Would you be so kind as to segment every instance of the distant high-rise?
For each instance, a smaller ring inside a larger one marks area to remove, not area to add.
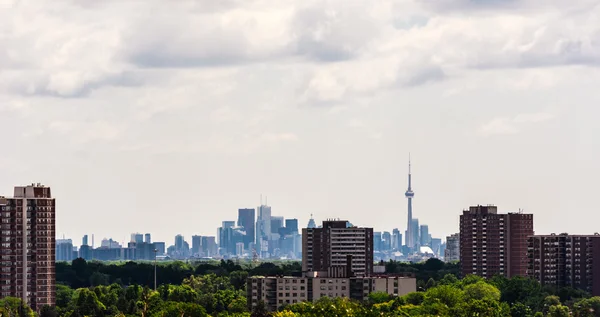
[[[213,257],[217,255],[217,247],[216,240],[214,236],[202,236],[201,240],[202,250],[205,256],[209,257]]]
[[[409,159],[408,184],[408,188],[405,194],[406,199],[407,197],[408,203],[407,228],[406,237],[406,244],[409,248],[414,250],[417,246],[418,240],[415,240],[415,232],[413,224],[412,201],[414,197],[414,193],[412,189],[411,163],[410,158]]]
[[[360,276],[370,276],[373,272],[373,228],[348,227],[348,221],[336,220],[331,221],[324,221],[322,228],[306,228],[302,230],[302,271],[307,272],[324,271],[329,273],[331,278],[339,274],[347,276],[353,275]]]
[[[419,219],[415,218],[414,217],[411,221],[411,233],[409,233],[413,236],[411,238],[414,243],[412,247],[410,247],[412,251],[418,250],[420,242],[419,231],[420,228],[419,223]]]
[[[88,245],[88,235],[84,235],[82,239],[82,245]]]
[[[311,213],[311,218],[310,218],[308,223],[307,226],[308,229],[312,229],[317,227],[315,222],[313,218],[313,216]]]
[[[387,251],[391,250],[392,238],[391,233],[386,231],[382,233],[382,250]]]
[[[283,228],[284,226],[284,217],[280,216],[271,216],[271,232],[272,236],[274,234],[278,235],[279,233],[280,228]]]
[[[193,256],[196,256],[200,254],[201,250],[201,241],[202,237],[198,235],[193,235],[192,238],[192,245],[191,252]]]
[[[144,238],[143,234],[137,233],[132,233],[131,236],[131,241],[129,242],[142,243],[143,243],[143,238]]]
[[[430,237],[428,225],[421,225],[420,228],[420,245],[423,246],[429,246],[430,244]]]
[[[446,237],[446,247],[444,255],[444,261],[448,262],[459,261],[460,261],[460,233],[456,233]]]
[[[242,209],[238,209],[238,219],[237,224],[239,227],[243,227],[246,233],[246,236],[244,242],[245,249],[249,249],[251,244],[255,242],[255,234],[256,236],[255,229],[256,225],[255,220],[255,209],[251,208],[244,208]]]
[[[384,249],[382,248],[383,240],[382,233],[380,232],[373,232],[373,250],[376,251],[381,251]]]
[[[178,251],[182,251],[184,248],[184,239],[183,235],[179,234],[175,236],[175,250]]]
[[[402,234],[401,234],[399,229],[395,228],[394,230],[393,228],[392,241],[392,249],[395,250],[401,250],[403,244],[402,243]]]
[[[527,257],[527,237],[534,234],[533,227],[533,215],[520,213],[497,214],[497,206],[474,206],[464,211],[460,218],[460,264],[462,277],[471,274],[487,277],[491,277],[498,274],[509,277],[526,275],[528,262]]]
[[[146,233],[145,236],[144,242],[147,244],[151,244],[152,242],[151,238],[151,234],[150,233]]]
[[[299,232],[298,219],[286,219],[285,222],[285,226],[289,234],[296,234]]]
[[[71,239],[56,239],[56,261],[66,261],[70,262],[71,261],[75,258],[73,252],[73,244]]]
[[[271,207],[266,205],[262,205],[258,207],[258,215],[256,225],[256,236],[255,243],[257,247],[257,253],[262,257],[267,257],[269,248],[268,242],[271,237]]]
[[[2,283],[0,290],[0,298],[11,297],[21,298],[28,305],[38,312],[45,305],[54,306],[56,297],[56,284],[55,261],[56,257],[55,232],[55,200],[51,195],[51,188],[38,184],[14,187],[14,198],[0,197],[0,217],[2,221],[2,229],[0,233],[2,260],[0,264],[0,279]],[[27,226],[27,230],[22,229]]]

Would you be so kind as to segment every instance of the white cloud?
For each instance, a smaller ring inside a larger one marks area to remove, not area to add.
[[[484,136],[518,134],[525,125],[539,123],[553,119],[555,115],[551,113],[542,112],[538,113],[525,113],[519,114],[512,118],[502,117],[495,118],[488,122],[480,126],[479,132]]]

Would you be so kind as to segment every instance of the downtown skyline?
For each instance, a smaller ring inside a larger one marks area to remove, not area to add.
[[[258,206],[260,194],[268,195],[273,214],[298,219],[303,226],[311,213],[318,220],[329,218],[351,219],[357,225],[389,230],[406,227],[406,153],[412,152],[415,191],[414,214],[440,237],[456,232],[456,215],[472,204],[495,204],[501,211],[523,211],[535,214],[537,234],[564,231],[583,234],[596,231],[596,180],[600,178],[598,161],[600,128],[595,121],[599,114],[597,87],[600,56],[597,1],[469,1],[397,0],[380,2],[335,0],[290,2],[250,1],[197,1],[168,4],[160,1],[122,2],[59,1],[48,3],[9,1],[0,10],[0,67],[0,128],[6,150],[0,159],[0,192],[9,192],[13,185],[39,181],[52,187],[57,198],[57,233],[77,239],[86,234],[125,240],[131,232],[152,232],[157,239],[168,241],[177,233],[213,235],[223,218],[235,219],[236,209]],[[564,221],[565,215],[584,221]]]

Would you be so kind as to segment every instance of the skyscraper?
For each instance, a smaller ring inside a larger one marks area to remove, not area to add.
[[[256,239],[255,243],[257,247],[257,252],[263,257],[267,256],[268,248],[268,242],[271,236],[271,207],[266,205],[262,205],[258,207],[258,216],[256,224]]]
[[[202,237],[198,235],[193,235],[192,238],[192,245],[191,252],[193,256],[196,256],[200,254],[201,250],[201,239]]]
[[[145,241],[143,241],[147,244],[151,244],[152,243],[151,240],[151,235],[150,233],[146,233],[145,236]]]
[[[131,241],[129,242],[142,243],[143,243],[143,238],[144,238],[143,234],[137,233],[132,233],[131,236]]]
[[[2,260],[0,264],[0,278],[3,282],[0,291],[0,298],[11,297],[19,297],[27,304],[37,311],[44,305],[54,305],[56,297],[55,248],[55,200],[51,195],[51,189],[38,183],[22,187],[14,187],[14,198],[0,197],[0,218],[3,224],[0,232]],[[25,226],[29,230],[22,230]]]
[[[279,234],[279,229],[283,227],[284,225],[284,217],[280,216],[271,216],[271,234]]]
[[[460,218],[460,264],[462,277],[471,274],[487,277],[491,277],[498,274],[509,277],[526,275],[528,262],[527,255],[527,237],[533,235],[533,215],[520,213],[497,214],[497,206],[473,206],[463,212]]]
[[[88,235],[84,235],[82,239],[82,245],[88,245]]]
[[[395,228],[394,230],[393,228],[392,241],[392,249],[395,250],[400,250],[402,246],[402,235],[399,230],[400,229]]]
[[[444,261],[447,262],[451,262],[460,261],[460,233],[456,233],[446,237],[446,247],[444,255]]]
[[[313,214],[311,214],[311,218],[310,218],[308,223],[307,226],[308,229],[316,228],[317,227],[313,217]]]
[[[298,223],[298,219],[286,219],[285,222],[285,226],[289,234],[297,234],[299,231]]]
[[[244,208],[242,209],[238,209],[238,219],[237,224],[239,227],[243,227],[246,233],[246,236],[244,242],[245,249],[249,249],[251,244],[255,242],[255,226],[256,228],[255,219],[255,209],[251,208]]]
[[[422,246],[426,246],[430,245],[430,240],[429,242],[430,237],[429,232],[428,225],[421,225],[420,228],[420,245]]]
[[[405,194],[406,199],[407,197],[408,203],[407,230],[406,235],[406,245],[411,249],[415,249],[417,244],[417,240],[416,242],[415,237],[413,222],[412,205],[412,200],[414,196],[414,192],[412,191],[411,166],[410,156],[409,161],[408,184],[408,188]]]

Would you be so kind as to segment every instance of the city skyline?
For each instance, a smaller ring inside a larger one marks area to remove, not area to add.
[[[222,220],[237,220],[237,208],[256,207],[261,193],[268,195],[273,214],[297,218],[303,226],[311,213],[318,219],[349,218],[356,224],[389,231],[405,227],[406,153],[412,152],[414,183],[418,198],[412,202],[420,223],[428,224],[430,231],[443,238],[457,231],[456,213],[474,204],[496,204],[503,212],[523,210],[536,215],[536,232],[594,233],[596,180],[600,178],[597,97],[600,58],[597,1],[495,1],[427,0],[295,2],[251,1],[200,1],[168,3],[160,1],[63,1],[43,3],[10,0],[0,13],[0,62],[0,128],[7,150],[0,159],[0,192],[10,191],[13,185],[39,181],[52,187],[58,203],[57,232],[78,240],[85,234],[124,240],[133,232],[151,232],[157,240],[170,241],[175,233],[213,235]],[[563,221],[565,215],[588,221]]]

